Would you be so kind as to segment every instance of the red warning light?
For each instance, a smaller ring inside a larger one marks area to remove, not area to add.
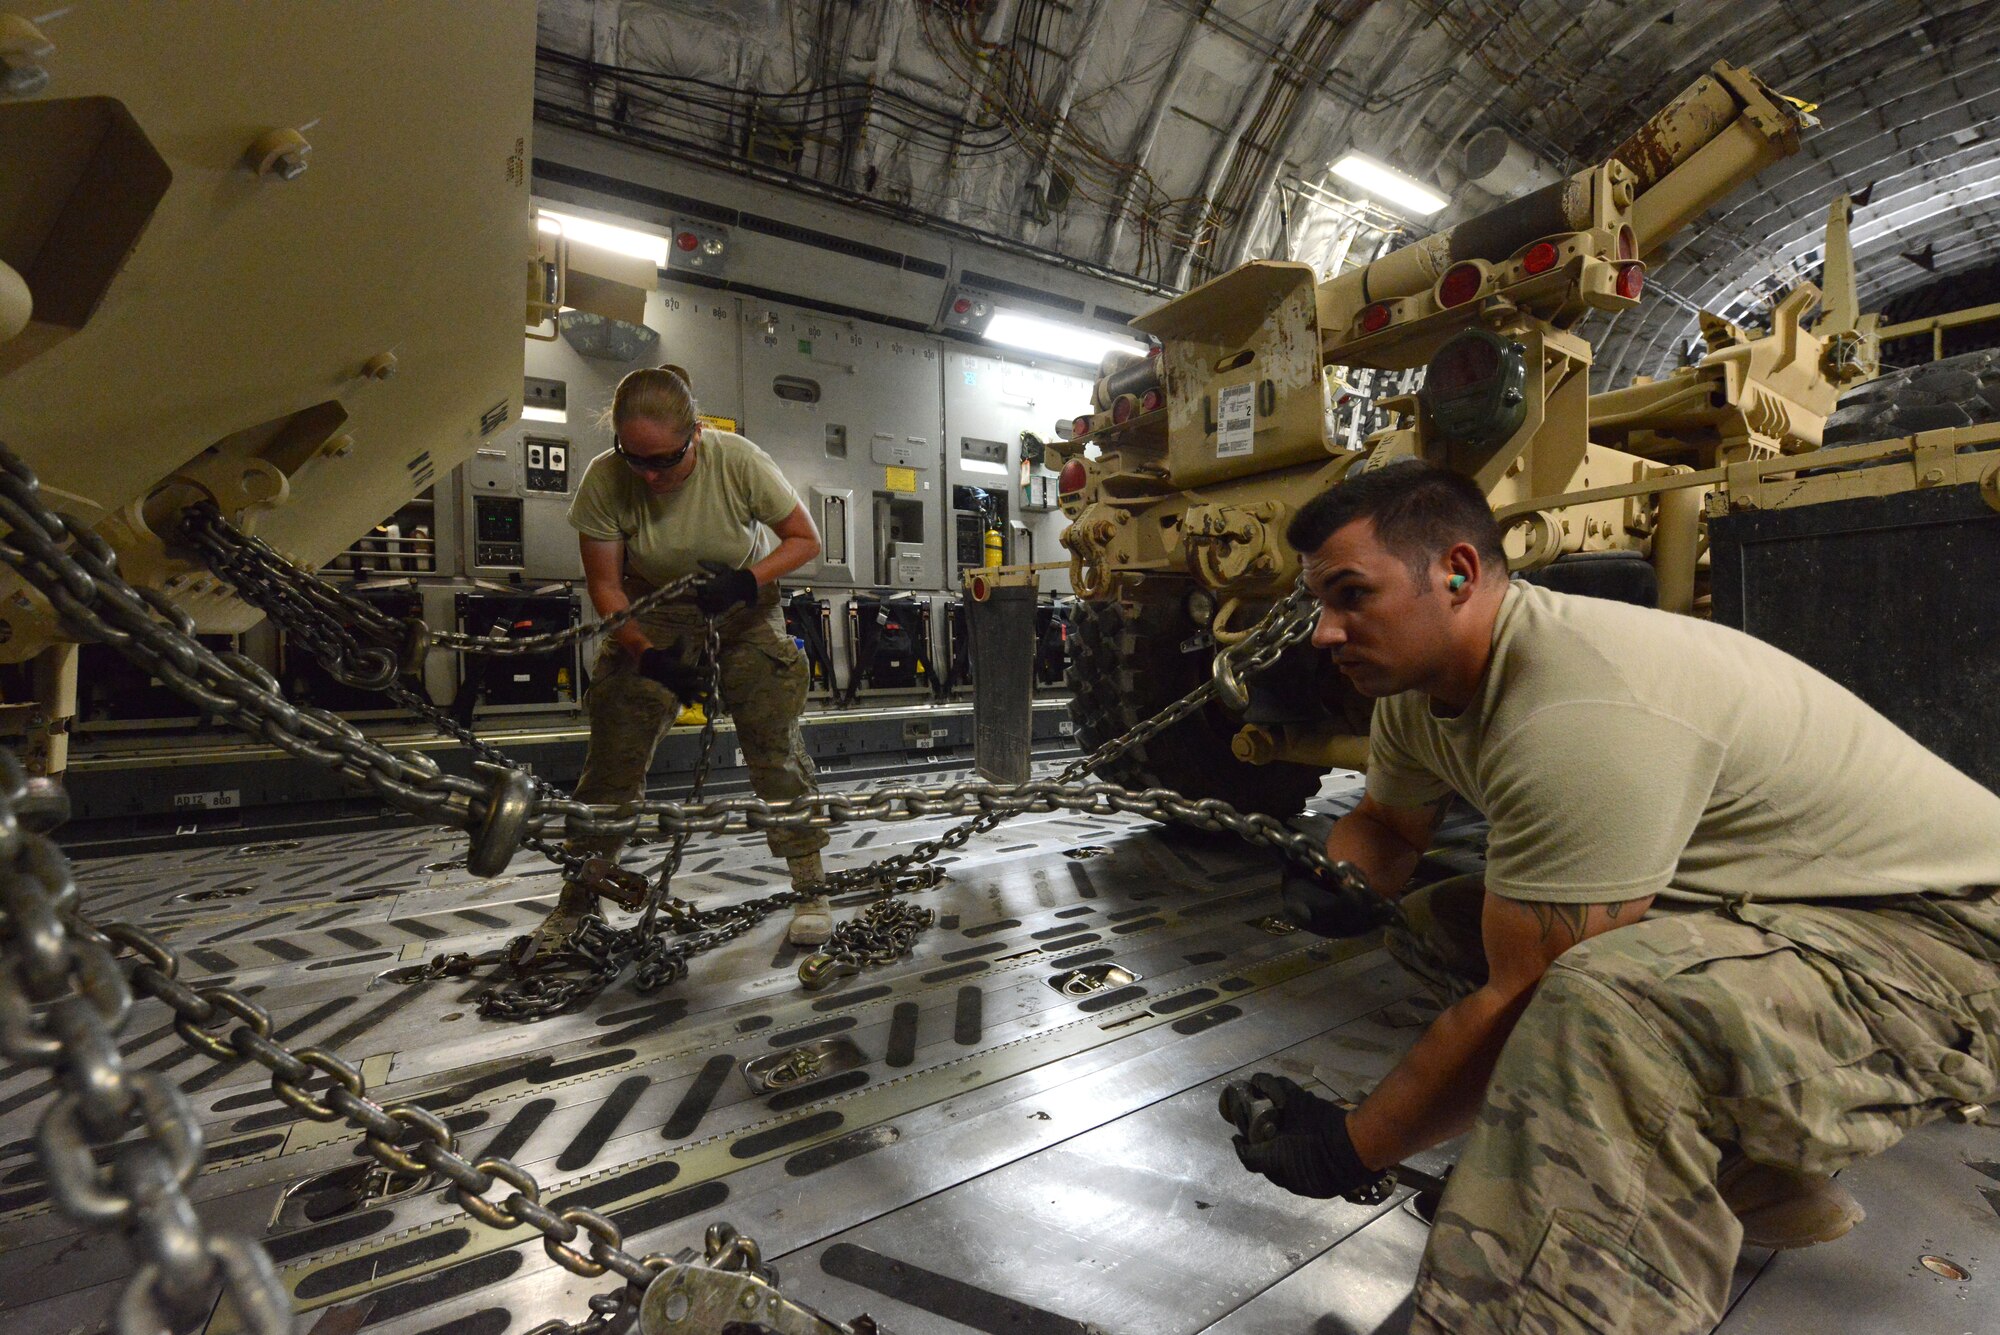
[[[1523,270],[1530,275],[1536,275],[1546,271],[1555,266],[1559,257],[1558,249],[1550,242],[1538,242],[1527,250],[1522,258]]]
[[[700,243],[697,235],[690,231],[681,231],[675,235],[675,245],[684,252],[691,252],[697,249]]]
[[[1446,273],[1439,286],[1438,295],[1441,305],[1448,308],[1464,304],[1477,296],[1484,282],[1484,274],[1478,265],[1462,264],[1453,268]]]
[[[1391,319],[1391,310],[1386,304],[1378,303],[1365,308],[1360,317],[1360,328],[1366,333],[1377,332],[1387,326]]]
[[[1081,459],[1071,459],[1065,463],[1058,475],[1058,493],[1063,496],[1081,492],[1087,481],[1087,468]]]

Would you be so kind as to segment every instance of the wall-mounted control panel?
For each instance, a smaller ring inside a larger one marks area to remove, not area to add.
[[[520,497],[474,494],[472,498],[474,513],[474,564],[479,567],[520,569],[523,565],[524,543],[523,501]]]

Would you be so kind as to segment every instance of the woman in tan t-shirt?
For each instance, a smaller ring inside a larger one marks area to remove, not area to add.
[[[703,658],[708,618],[714,617],[719,635],[720,703],[733,717],[754,791],[769,802],[788,801],[816,790],[815,772],[798,730],[810,674],[784,625],[776,581],[820,555],[819,535],[804,507],[769,457],[741,436],[703,426],[685,373],[672,366],[631,372],[618,385],[609,415],[615,444],[587,468],[568,515],[578,531],[587,589],[599,617],[615,615],[651,589],[686,574],[703,574],[688,596],[659,605],[613,632],[599,653],[585,702],[592,734],[576,798],[603,805],[639,799],[659,741],[684,704],[703,695],[710,679]],[[766,839],[774,855],[786,858],[794,887],[811,888],[824,880],[819,851],[828,840],[824,829],[771,829]],[[537,931],[537,953],[556,944],[598,905],[594,890],[567,880],[556,909]],[[796,906],[788,937],[796,945],[820,945],[831,933],[831,917],[823,895]],[[616,860],[622,839],[573,839],[571,849]]]

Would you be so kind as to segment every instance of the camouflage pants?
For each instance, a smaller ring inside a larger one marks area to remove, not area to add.
[[[1708,1331],[1721,1318],[1742,1231],[1715,1187],[1718,1160],[1729,1149],[1761,1162],[1824,1174],[1878,1153],[1957,1103],[1985,1101],[2000,1087],[2000,890],[1967,899],[1876,900],[1837,907],[1756,903],[1654,916],[1576,946],[1552,966],[1507,1043],[1443,1200],[1417,1282],[1413,1333],[1511,1332],[1672,1335]],[[1410,951],[1412,933],[1391,948],[1440,973],[1466,958],[1466,888],[1447,882],[1417,893],[1412,918],[1433,932],[1423,950]]]
[[[786,801],[815,791],[816,771],[803,743],[798,722],[808,688],[807,668],[797,646],[785,631],[774,588],[766,588],[758,606],[732,612],[719,623],[721,703],[732,718],[754,792],[766,801]],[[659,741],[680,711],[681,704],[667,688],[639,673],[636,658],[608,639],[597,657],[585,703],[590,723],[590,744],[575,796],[585,802],[615,804],[638,800]],[[691,604],[669,604],[641,618],[639,625],[655,646],[697,662],[704,650],[704,621]],[[825,847],[829,837],[823,829],[773,829],[766,831],[767,844],[776,857],[799,857]],[[608,837],[570,840],[570,850],[615,859],[623,840]],[[644,587],[627,590],[636,597]]]

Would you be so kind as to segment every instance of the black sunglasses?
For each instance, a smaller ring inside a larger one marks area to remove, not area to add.
[[[698,440],[700,429],[698,424],[681,448],[669,455],[643,456],[633,454],[624,447],[621,440],[614,434],[614,453],[630,467],[643,473],[654,474],[668,471],[679,465]]]

